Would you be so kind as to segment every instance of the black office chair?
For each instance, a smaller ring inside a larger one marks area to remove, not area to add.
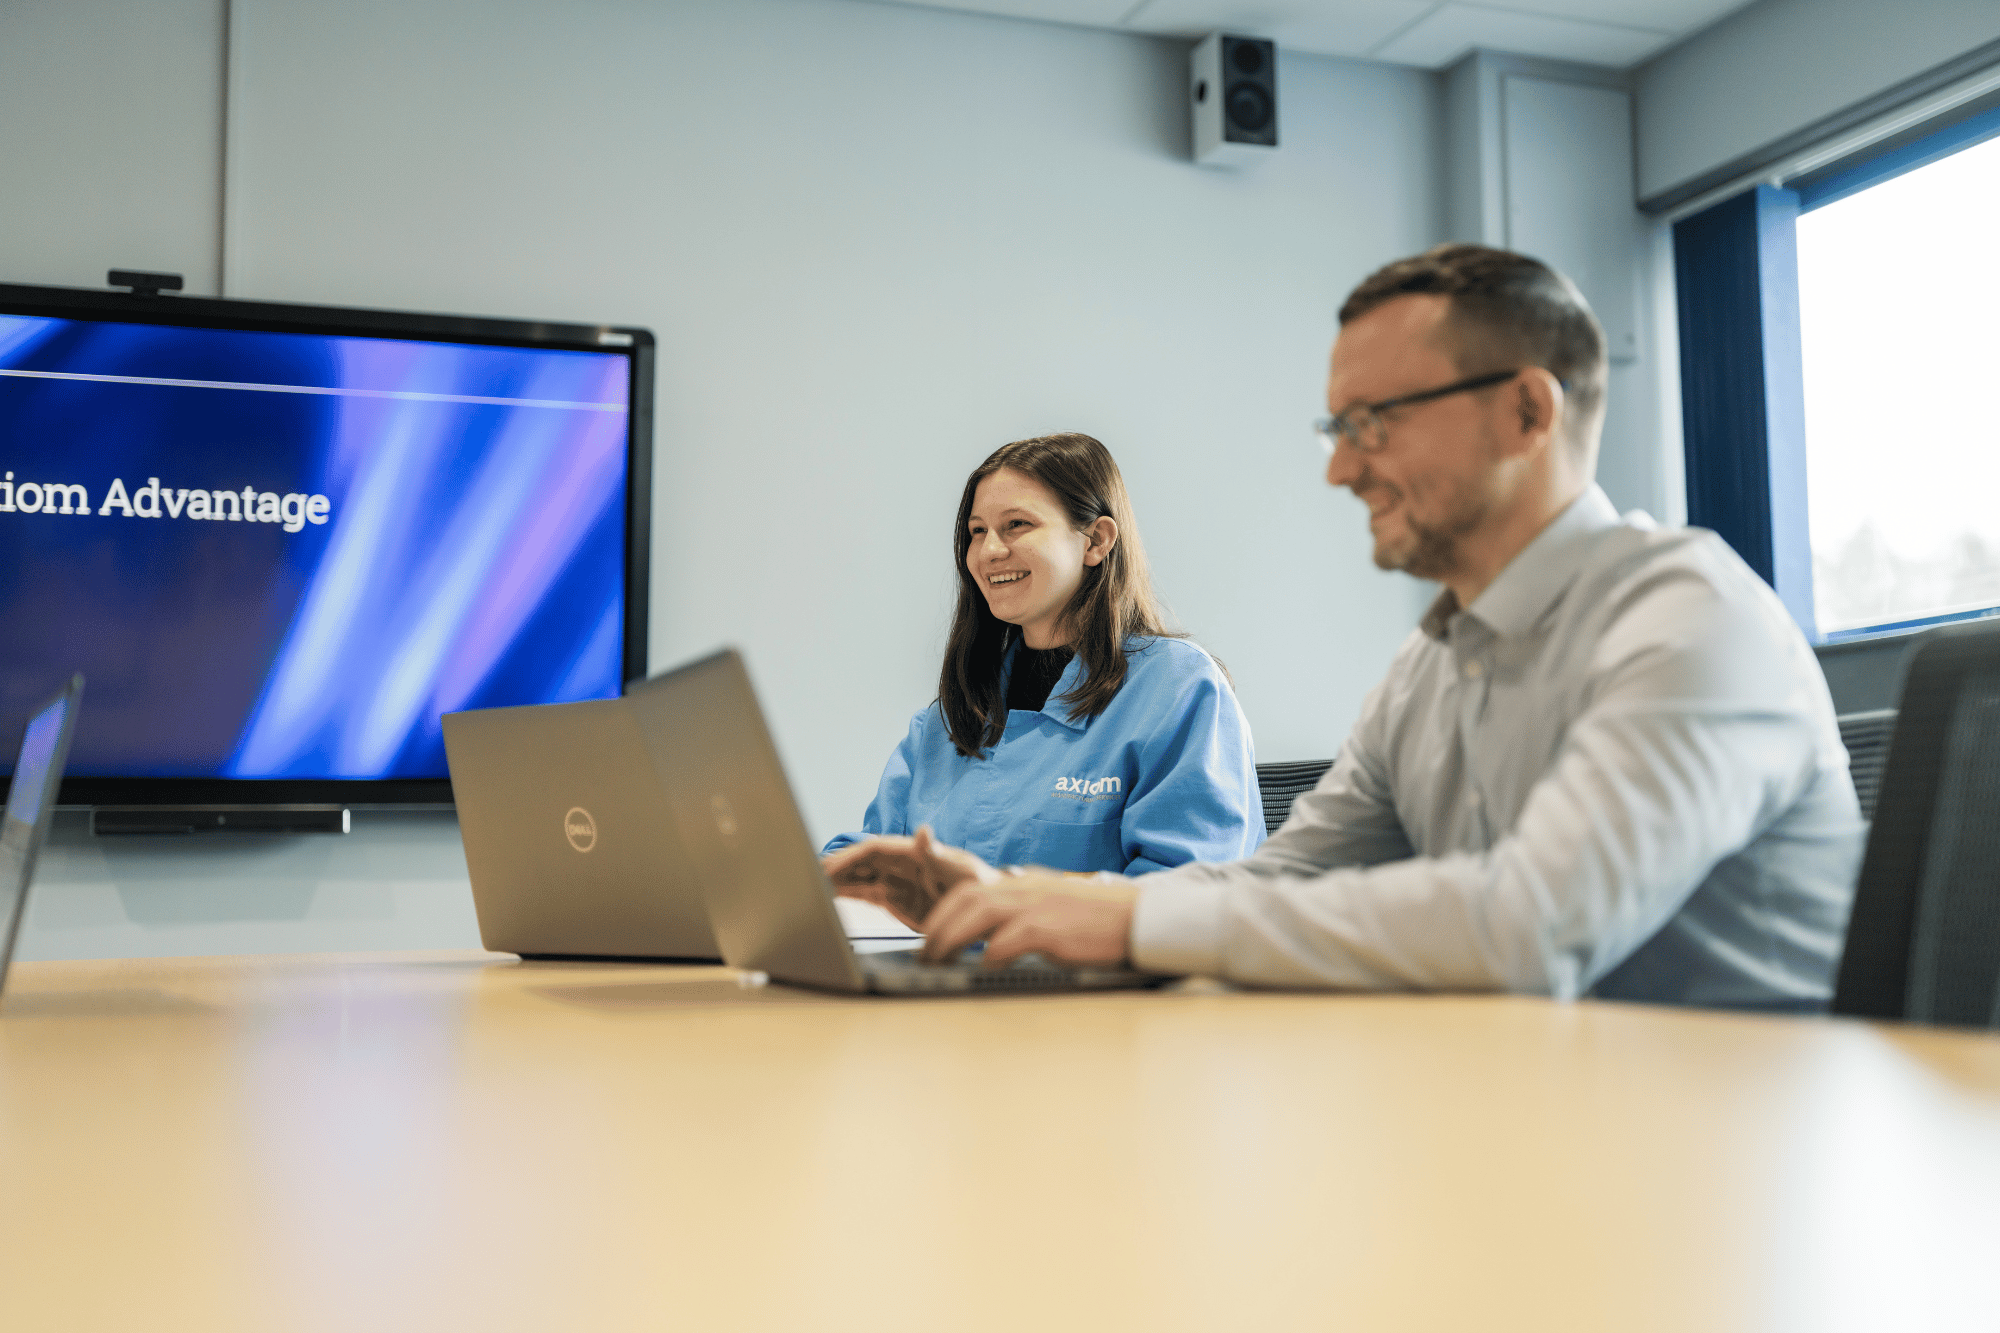
[[[1852,777],[1864,820],[1872,820],[1889,743],[1898,713],[1894,708],[1844,714],[1837,719],[1843,743],[1848,752]],[[1274,832],[1287,816],[1297,794],[1310,789],[1331,765],[1329,760],[1260,764],[1257,769],[1264,798],[1267,831]]]
[[[1331,759],[1259,764],[1257,769],[1267,833],[1274,833],[1288,816],[1293,802],[1298,795],[1311,789],[1331,766]]]
[[[2000,623],[1986,621],[1932,631],[1911,658],[1882,778],[1832,1004],[1834,1014],[1978,1027],[2000,1027]]]
[[[1850,771],[1864,820],[1872,820],[1881,782],[1882,773],[1897,715],[1893,708],[1841,715],[1837,720],[1841,737],[1849,755]]]

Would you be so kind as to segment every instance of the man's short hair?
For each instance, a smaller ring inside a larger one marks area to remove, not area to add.
[[[1573,440],[1581,442],[1602,406],[1608,369],[1603,330],[1575,284],[1549,266],[1519,253],[1471,244],[1450,243],[1386,265],[1364,280],[1349,296],[1338,314],[1342,326],[1401,295],[1443,295],[1451,301],[1447,324],[1455,344],[1448,349],[1461,372],[1470,375],[1528,365],[1544,367],[1564,384]]]

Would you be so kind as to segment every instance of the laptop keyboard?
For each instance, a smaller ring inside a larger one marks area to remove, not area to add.
[[[865,955],[859,959],[865,972],[879,976],[899,991],[967,991],[1068,989],[1077,981],[1077,970],[1049,964],[1034,954],[1003,967],[989,968],[981,965],[979,948],[969,948],[957,963],[936,965],[921,963],[916,950],[898,950]]]

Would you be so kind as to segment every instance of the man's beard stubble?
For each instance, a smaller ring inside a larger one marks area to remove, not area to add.
[[[1373,550],[1373,562],[1383,571],[1398,570],[1420,579],[1440,581],[1457,571],[1460,564],[1459,539],[1481,525],[1491,508],[1491,500],[1475,488],[1461,485],[1452,492],[1443,518],[1437,523],[1422,523],[1409,512],[1407,494],[1366,470],[1349,489],[1366,504],[1367,493],[1380,488],[1403,506],[1403,517],[1412,542],[1402,551],[1388,550],[1378,541]]]

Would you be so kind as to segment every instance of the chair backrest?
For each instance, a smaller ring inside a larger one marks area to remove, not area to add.
[[[1850,771],[1864,820],[1872,820],[1882,777],[1882,773],[1897,715],[1893,708],[1840,715],[1838,719],[1841,738],[1849,756]]]
[[[1912,656],[1885,764],[1831,1008],[1837,1014],[1971,1026],[2000,1024],[2000,623],[1984,621],[1932,631]]]
[[[1259,764],[1257,769],[1267,833],[1274,833],[1288,816],[1294,800],[1298,795],[1313,788],[1331,765],[1331,759]]]

